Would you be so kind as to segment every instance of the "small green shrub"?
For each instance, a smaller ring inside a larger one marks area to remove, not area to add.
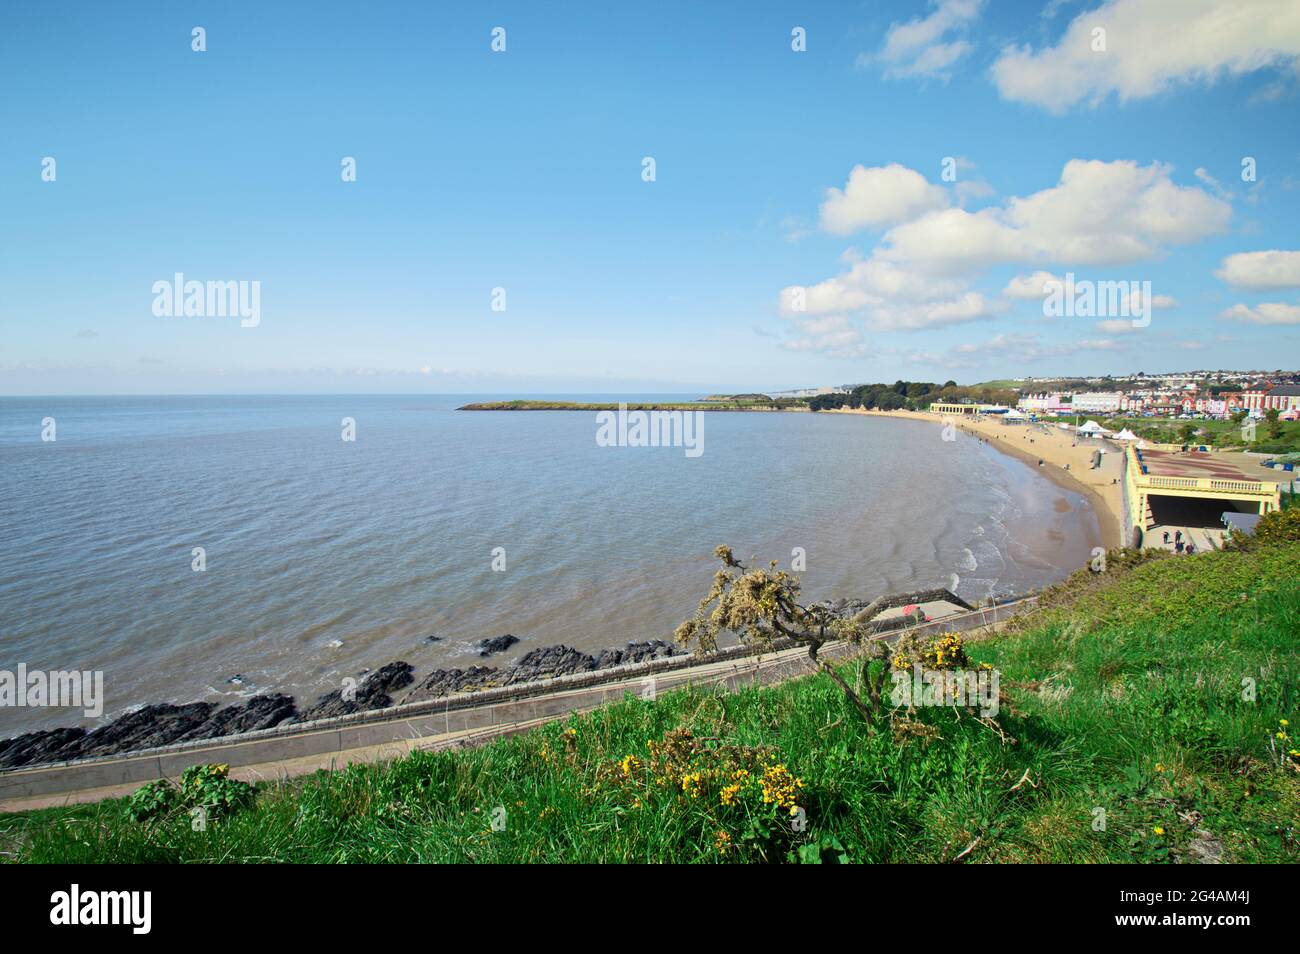
[[[134,822],[143,822],[161,818],[180,808],[191,810],[201,807],[206,818],[212,819],[230,815],[252,802],[253,788],[246,783],[228,777],[229,765],[208,764],[189,767],[183,772],[178,786],[165,779],[161,779],[147,783],[130,796],[127,803],[127,813]]]
[[[229,765],[222,764],[193,766],[183,771],[180,782],[180,794],[187,807],[202,807],[210,819],[234,813],[251,801],[252,787],[246,783],[228,777]]]
[[[165,815],[175,808],[179,800],[179,794],[174,786],[164,778],[146,784],[131,795],[127,804],[127,813],[134,822],[145,822]]]

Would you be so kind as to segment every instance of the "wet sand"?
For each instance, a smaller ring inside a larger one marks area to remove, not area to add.
[[[1005,425],[995,420],[941,415],[929,412],[839,409],[820,413],[858,414],[930,422],[940,426],[949,421],[961,431],[985,438],[992,446],[1033,466],[1043,461],[1039,471],[1062,487],[1082,493],[1089,499],[1101,520],[1103,545],[1109,548],[1121,546],[1122,489],[1118,482],[1122,471],[1119,453],[1100,441],[1085,440],[1075,443],[1074,432],[1060,429],[1053,423],[1038,425]],[[1104,449],[1102,467],[1090,469],[1092,453],[1097,449]]]

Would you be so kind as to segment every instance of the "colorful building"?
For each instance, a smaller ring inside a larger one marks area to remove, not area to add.
[[[1282,411],[1300,407],[1300,386],[1292,385],[1265,385],[1258,388],[1244,391],[1241,396],[1244,407],[1255,416],[1261,416],[1271,409]]]

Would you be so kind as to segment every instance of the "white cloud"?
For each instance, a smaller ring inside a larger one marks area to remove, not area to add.
[[[1221,313],[1220,318],[1224,320],[1231,320],[1262,325],[1300,325],[1300,305],[1276,302],[1278,303],[1262,303],[1255,306],[1248,306],[1244,304],[1237,304]]]
[[[910,220],[925,212],[946,207],[949,203],[946,192],[940,187],[931,184],[919,173],[897,163],[882,167],[865,167],[859,164],[853,168],[844,189],[829,188],[820,209],[820,224],[822,229],[837,234],[849,234],[865,227],[886,226]]]
[[[893,23],[888,30],[882,49],[874,59],[885,66],[885,76],[892,78],[932,78],[947,79],[951,67],[973,48],[965,39],[947,39],[947,34],[964,32],[981,11],[984,0],[934,0],[935,9],[929,16],[917,18],[905,23]],[[871,62],[872,57],[859,56],[859,63]]]
[[[1076,159],[1067,162],[1057,185],[1025,197],[1012,197],[1003,208],[991,207],[973,213],[954,208],[933,212],[887,231],[879,255],[894,262],[908,262],[934,273],[956,273],[1001,263],[1068,263],[1072,265],[1111,265],[1137,262],[1157,256],[1165,244],[1185,244],[1225,230],[1231,217],[1231,206],[1196,187],[1177,186],[1170,178],[1171,167],[1157,162],[1144,167],[1131,160],[1109,162]]]
[[[1044,298],[1047,293],[1043,287],[1049,282],[1056,282],[1060,285],[1065,285],[1066,281],[1049,272],[1036,272],[1030,276],[1016,276],[1008,282],[1002,292],[1005,298],[1027,300]],[[1151,295],[1151,308],[1176,308],[1179,300],[1170,295]],[[1128,311],[1137,315],[1143,310],[1140,287],[1136,287],[1128,296]],[[1101,321],[1099,325],[1110,325],[1114,329],[1119,325],[1131,325],[1127,320],[1122,322]]]
[[[1271,290],[1287,288],[1300,288],[1300,251],[1268,250],[1233,254],[1224,259],[1219,270],[1214,273],[1220,279],[1236,287],[1254,290]]]
[[[821,352],[837,357],[855,357],[863,355],[866,349],[861,333],[853,327],[847,318],[841,315],[798,321],[800,336],[783,342],[782,347],[789,351],[808,352]]]
[[[1161,309],[1169,309],[1177,306],[1177,301],[1172,296],[1153,294],[1151,298],[1151,306],[1152,310]],[[1136,288],[1129,294],[1129,309],[1131,313],[1136,314],[1143,312],[1141,288]]]
[[[1232,194],[1223,188],[1219,181],[1203,167],[1199,167],[1194,170],[1195,177],[1207,186],[1219,197],[1225,199],[1232,199]]]
[[[894,300],[913,302],[953,296],[961,292],[963,283],[950,280],[932,280],[879,259],[852,262],[849,271],[811,286],[789,286],[781,291],[780,310],[789,316],[804,313],[811,315],[858,311]],[[799,306],[800,294],[803,299],[803,308]]]
[[[1056,282],[1063,285],[1065,281],[1049,272],[1040,270],[1028,275],[1018,275],[1012,278],[1003,290],[1002,294],[1007,298],[1019,300],[1043,299],[1045,295],[1044,286],[1047,282]]]
[[[994,195],[996,190],[986,181],[979,179],[968,179],[957,182],[953,187],[954,192],[960,204],[964,205]]]
[[[1294,69],[1300,59],[1300,5],[1293,0],[1252,0],[1245,6],[1238,0],[1110,0],[1074,18],[1056,46],[1035,51],[1029,47],[1005,47],[992,69],[993,78],[1003,98],[1034,104],[1058,113],[1084,100],[1095,106],[1113,93],[1122,101],[1155,96],[1179,84],[1206,83],[1271,67]],[[1105,52],[1093,50],[1093,30],[1105,29]]]
[[[880,330],[914,330],[952,325],[991,318],[996,314],[996,308],[980,293],[970,291],[950,299],[930,301],[898,307],[891,305],[882,305],[875,310],[870,319],[874,327]]]
[[[838,315],[847,312],[864,314],[871,326],[879,330],[911,330],[955,324],[992,317],[997,308],[982,295],[966,290],[963,282],[949,279],[933,279],[878,259],[854,261],[847,272],[812,286],[789,286],[781,291],[780,310],[788,316]],[[804,307],[798,307],[801,294]]]
[[[1199,188],[1174,185],[1168,165],[1072,160],[1064,166],[1058,185],[975,212],[953,207],[925,210],[933,187],[916,172],[897,165],[870,170],[856,167],[844,192],[830,190],[822,221],[845,231],[860,223],[904,219],[885,232],[877,246],[865,257],[854,248],[842,255],[846,271],[810,286],[789,286],[780,293],[780,311],[794,317],[836,314],[860,316],[875,329],[915,330],[989,318],[1005,307],[1005,300],[1042,297],[1044,283],[1056,277],[1045,269],[1014,277],[994,302],[969,287],[973,277],[994,265],[1126,265],[1160,256],[1168,245],[1190,242],[1227,228],[1232,207]],[[891,181],[921,186],[910,191],[868,188],[860,173],[884,173]],[[1153,295],[1153,307],[1173,307],[1173,298]]]
[[[1108,319],[1096,322],[1097,329],[1105,334],[1115,335],[1133,333],[1136,329],[1132,319]]]

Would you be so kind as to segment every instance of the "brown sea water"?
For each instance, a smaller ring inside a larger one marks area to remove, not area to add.
[[[501,663],[539,646],[562,643],[589,650],[669,635],[709,586],[717,544],[789,567],[796,547],[806,553],[806,598],[859,597],[952,584],[967,599],[1015,593],[1054,582],[1084,563],[1099,535],[1098,520],[1083,497],[968,435],[947,443],[934,423],[844,415],[717,413],[705,415],[703,454],[691,459],[680,447],[598,447],[596,417],[590,412],[458,412],[454,408],[476,397],[430,396],[67,398],[0,399],[0,669],[103,670],[107,719],[146,702],[230,701],[275,690],[309,702],[347,677],[399,658],[427,669],[480,663],[472,642],[509,632],[522,640]],[[83,723],[80,711],[0,707],[0,738],[31,729]],[[57,442],[41,442],[41,420],[57,419]],[[356,442],[340,440],[343,417],[356,420]],[[193,547],[206,550],[206,571],[192,570]],[[497,547],[504,549],[505,571],[493,570]]]

